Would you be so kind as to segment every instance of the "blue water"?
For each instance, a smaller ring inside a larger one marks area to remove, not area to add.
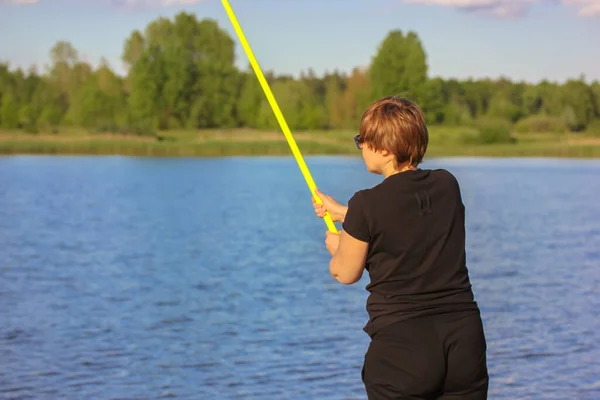
[[[364,332],[367,274],[354,286],[339,285],[328,273],[328,255],[324,245],[325,223],[314,216],[309,191],[293,158],[155,159],[116,157],[28,157],[0,157],[0,399],[144,399],[366,399],[359,373],[369,339]],[[600,399],[600,162],[579,160],[441,159],[424,163],[423,168],[447,167],[460,181],[467,210],[468,261],[477,301],[482,309],[489,350],[490,399]],[[367,173],[359,158],[309,157],[306,162],[322,190],[345,202],[358,189],[379,183],[380,177]]]

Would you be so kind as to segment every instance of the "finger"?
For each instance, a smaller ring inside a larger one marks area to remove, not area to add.
[[[321,199],[322,202],[325,199],[326,195],[324,195],[317,187],[315,190],[315,194]]]

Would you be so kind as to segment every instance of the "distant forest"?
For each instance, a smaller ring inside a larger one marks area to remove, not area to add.
[[[278,129],[278,125],[252,69],[240,70],[235,66],[235,40],[212,19],[199,20],[192,14],[181,12],[172,19],[160,18],[148,24],[144,32],[135,31],[125,40],[122,59],[129,69],[125,78],[115,74],[105,61],[96,69],[79,59],[77,50],[68,42],[60,41],[50,50],[51,64],[46,73],[40,74],[35,69],[10,71],[8,63],[0,64],[0,127],[11,130],[20,129],[27,133],[59,132],[62,127],[79,127],[91,132],[107,132],[153,136],[160,130],[222,128]],[[600,127],[600,81],[588,85],[582,77],[561,84],[545,81],[535,84],[499,79],[459,80],[428,77],[427,57],[417,33],[393,30],[383,39],[368,68],[356,68],[349,74],[334,72],[318,78],[310,69],[297,78],[264,71],[289,126],[294,130],[357,130],[362,111],[375,99],[388,95],[406,96],[417,101],[425,111],[429,124],[465,126],[484,121],[500,121],[520,132],[577,132]]]

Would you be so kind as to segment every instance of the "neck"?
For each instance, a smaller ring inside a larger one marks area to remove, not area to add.
[[[390,176],[407,171],[416,169],[414,166],[408,163],[405,163],[399,166],[393,165],[395,164],[389,163],[391,164],[386,164],[382,170],[382,172],[385,178],[387,178]]]

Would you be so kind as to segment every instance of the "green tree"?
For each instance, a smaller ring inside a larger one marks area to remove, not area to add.
[[[58,41],[50,50],[51,63],[43,75],[34,69],[11,69],[7,63],[0,63],[0,127],[36,131],[56,132],[60,126],[71,125],[94,131],[118,131],[151,134],[159,129],[187,128],[192,129],[239,127],[278,129],[278,124],[252,69],[239,71],[234,64],[235,48],[233,38],[212,19],[199,20],[192,14],[181,12],[170,19],[162,17],[150,22],[143,30],[134,30],[124,42],[121,58],[128,70],[125,78],[118,76],[104,59],[97,69],[79,59],[78,52],[68,41]],[[582,77],[561,84],[545,81],[535,84],[511,81],[507,79],[427,79],[427,56],[416,33],[393,30],[383,38],[369,68],[356,68],[348,75],[336,72],[319,77],[310,69],[298,78],[268,72],[266,76],[292,129],[358,129],[361,117],[370,103],[380,97],[392,95],[405,96],[417,101],[424,111],[429,124],[475,125],[482,133],[479,141],[513,140],[506,132],[515,129],[519,132],[565,131],[597,130],[600,119],[600,82],[587,84]]]
[[[286,121],[288,126],[293,130],[298,129],[301,125],[301,117],[300,113],[302,98],[302,83],[294,80],[282,80],[276,81],[271,86],[273,94]],[[260,128],[272,130],[279,129],[279,124],[266,97],[261,103],[261,107],[259,113],[258,124]]]
[[[250,69],[240,75],[240,83],[241,87],[239,96],[236,105],[236,112],[238,120],[238,125],[255,128],[259,126],[258,119],[262,101],[265,97],[264,93],[253,71]]]
[[[208,19],[198,21],[194,15],[181,12],[172,21],[166,18],[160,18],[147,25],[143,38],[140,32],[134,32],[124,45],[123,58],[130,66],[127,84],[131,89],[130,104],[132,121],[154,129],[163,129],[183,127],[204,128],[236,125],[234,106],[239,95],[240,75],[234,64],[234,43],[231,37],[212,20]]]
[[[299,103],[299,116],[297,129],[325,129],[327,126],[327,111],[325,105],[325,85],[324,81],[316,77],[313,70],[310,68],[307,74],[302,73],[299,81],[298,88],[300,100]]]
[[[140,58],[133,67],[130,73],[132,87],[132,91],[128,101],[130,116],[130,125],[136,132],[147,135],[154,134],[156,130],[166,125],[163,120],[163,124],[161,127],[160,112],[162,87],[165,79],[164,64],[158,48],[151,46]]]
[[[378,98],[386,96],[395,95],[412,98],[419,101],[424,94],[424,88],[427,78],[427,66],[426,55],[420,40],[416,33],[408,32],[405,36],[401,30],[395,30],[390,32],[381,44],[372,62],[369,72],[373,93],[373,97]]]
[[[360,125],[360,121],[363,115],[365,110],[374,100],[371,83],[367,74],[362,70],[358,68],[354,68],[347,82],[347,87],[343,97],[343,104],[345,127],[346,128],[358,131]]]
[[[426,81],[421,96],[420,106],[425,114],[426,120],[428,123],[437,124],[443,123],[445,119],[445,108],[449,94],[445,90],[444,81],[440,78],[437,78]]]
[[[591,87],[586,84],[582,79],[577,80],[568,80],[560,89],[559,95],[562,108],[562,115],[567,126],[572,131],[579,131],[585,129],[591,120],[594,114],[594,96]]]
[[[599,81],[595,81],[591,84],[591,88],[593,100],[593,104],[596,118],[600,118],[600,83]]]
[[[99,69],[94,73],[77,94],[74,103],[76,112],[74,117],[77,125],[90,129],[105,131],[117,131],[126,124],[124,109],[125,107],[125,99],[120,78],[115,75],[104,61]]]
[[[517,105],[512,102],[508,93],[499,91],[491,98],[489,106],[487,111],[486,116],[495,119],[499,119],[511,122],[515,122],[521,117],[522,113],[522,109]]]
[[[142,55],[145,49],[145,42],[144,37],[139,30],[135,30],[126,41],[124,47],[123,52],[121,58],[128,68],[130,68],[135,65]]]
[[[3,93],[2,99],[2,103],[0,107],[0,119],[2,122],[2,127],[6,129],[15,129],[19,127],[19,105],[13,92],[12,91],[8,91]]]
[[[332,128],[337,129],[345,127],[344,112],[344,92],[346,89],[346,78],[336,71],[335,73],[324,77],[325,89],[325,96],[324,103],[327,114],[327,120],[328,128]]]

